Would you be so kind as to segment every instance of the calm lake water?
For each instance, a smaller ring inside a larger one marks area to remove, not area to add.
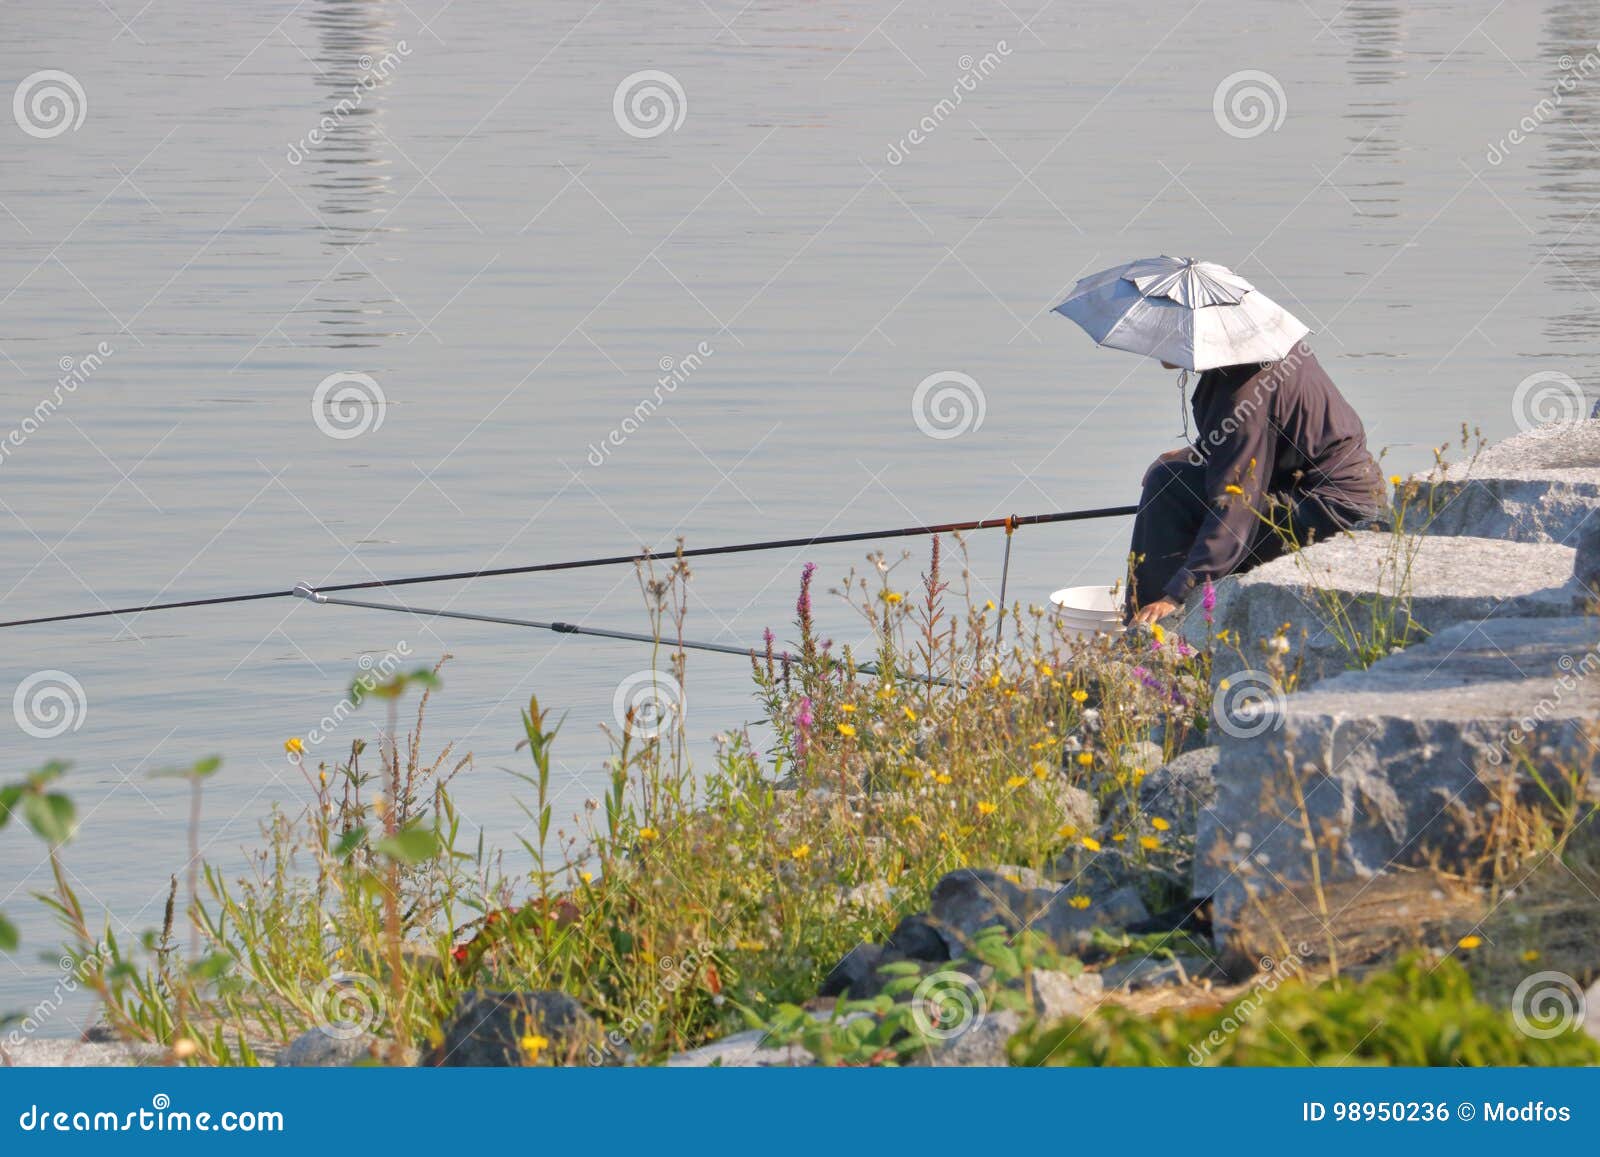
[[[459,2],[12,0],[0,12],[0,81],[20,99],[0,125],[0,608],[4,619],[149,601],[614,553],[685,537],[691,545],[1131,502],[1145,462],[1177,441],[1174,380],[1151,363],[1097,349],[1050,309],[1080,274],[1144,254],[1196,254],[1229,264],[1313,325],[1315,347],[1399,470],[1419,467],[1466,420],[1496,438],[1517,430],[1516,387],[1543,372],[1593,385],[1600,354],[1600,167],[1600,9],[1588,2],[1060,3],[850,3]],[[615,690],[649,659],[640,646],[283,600],[5,632],[0,691],[68,689],[67,727],[2,715],[0,778],[63,759],[84,825],[65,857],[83,897],[128,937],[158,923],[168,875],[184,865],[184,789],[150,773],[216,751],[227,760],[206,796],[205,854],[235,864],[273,805],[298,809],[305,791],[281,747],[334,709],[360,665],[454,655],[431,715],[431,737],[476,754],[458,802],[498,843],[525,824],[511,797],[519,708],[533,692],[569,718],[558,748],[562,813],[598,792]],[[693,635],[743,646],[788,623],[803,561],[835,580],[866,554],[860,546],[704,560],[694,568]],[[645,630],[630,568],[410,589],[416,604]],[[0,839],[0,906],[24,927],[25,948],[0,964],[0,1010],[31,1007],[57,985],[53,930],[27,895],[47,882],[37,843],[14,825]],[[1011,591],[1035,602],[1059,585],[1114,579],[1128,528],[1123,520],[1018,532]],[[696,743],[758,715],[739,658],[693,655],[686,722]],[[939,373],[968,374],[983,402],[978,411],[915,419],[917,385]],[[971,541],[975,595],[994,597],[1003,538],[992,532]],[[312,753],[330,756],[377,722],[360,713]],[[824,621],[841,642],[859,633],[848,610],[824,606]],[[328,390],[382,400],[370,408],[320,405]],[[1561,377],[1522,397],[1561,401]],[[65,1012],[43,1031],[74,1032]]]

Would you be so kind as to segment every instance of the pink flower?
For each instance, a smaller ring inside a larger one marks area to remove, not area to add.
[[[1213,621],[1213,613],[1216,602],[1216,592],[1211,580],[1207,579],[1204,586],[1202,605],[1205,624],[1210,625]]]

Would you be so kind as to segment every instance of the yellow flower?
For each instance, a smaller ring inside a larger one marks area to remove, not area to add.
[[[644,841],[653,841],[659,837],[659,832],[652,827],[644,827],[639,829],[638,834],[639,838]]]
[[[1073,701],[1080,704],[1086,701],[1088,697],[1087,692],[1080,688],[1075,690],[1070,694]]]
[[[579,876],[582,882],[586,885],[591,884],[593,880],[593,873],[588,871],[579,872]]]
[[[976,806],[980,815],[988,816],[997,810],[997,805],[988,801],[979,801]]]
[[[1049,769],[1047,765],[1042,762],[1036,762],[1032,767],[1032,772],[1035,778],[1043,780],[1048,777]]]
[[[1462,937],[1458,942],[1458,948],[1469,951],[1478,947],[1483,943],[1482,937],[1474,934]]]
[[[285,741],[284,746],[287,753],[295,755],[301,755],[304,751],[304,744],[302,739],[298,737],[293,737]]]
[[[1001,675],[998,673],[994,673],[987,682],[987,685],[991,688],[995,688],[1000,686],[1002,679]]]
[[[840,710],[846,713],[853,713],[857,710],[854,704],[842,704]]]
[[[1218,689],[1225,691],[1229,688],[1230,681],[1225,678],[1218,681]]]
[[[1089,907],[1091,902],[1089,897],[1084,895],[1079,894],[1069,898],[1068,903],[1071,907],[1081,910]]]
[[[1047,664],[1042,664],[1039,668],[1040,674],[1047,678],[1053,676],[1053,669]]]
[[[1152,828],[1158,831],[1166,831],[1170,829],[1170,823],[1162,817],[1155,817],[1150,820]]]
[[[916,713],[910,706],[902,706],[903,713],[908,720],[914,722],[918,719]]]
[[[934,783],[941,785],[948,785],[952,782],[952,778],[948,774],[940,773],[934,776]]]
[[[1522,955],[1522,960],[1528,963],[1532,963],[1538,960],[1541,954],[1537,949],[1528,949]]]
[[[1228,484],[1230,485],[1225,486],[1225,493],[1232,495],[1243,495],[1244,492],[1242,488],[1236,485]]]
[[[1144,836],[1139,839],[1140,846],[1146,850],[1157,850],[1160,846],[1160,841],[1157,837],[1151,836]]]
[[[520,1041],[522,1051],[530,1063],[537,1061],[538,1056],[550,1043],[548,1039],[541,1035],[529,1034],[523,1036]]]
[[[1096,852],[1100,851],[1102,846],[1097,840],[1092,837],[1085,836],[1080,840],[1082,847],[1092,852]]]
[[[895,688],[892,686],[886,686],[879,689],[876,694],[881,699],[886,700],[892,700],[895,695]]]
[[[842,722],[837,725],[837,729],[840,734],[846,737],[853,737],[857,734],[855,726],[845,722]]]
[[[804,860],[810,856],[810,849],[808,844],[801,844],[794,847],[790,853],[791,857],[796,860]]]
[[[1085,751],[1078,754],[1076,758],[1077,763],[1082,766],[1093,766],[1094,758],[1092,753]]]
[[[1015,775],[1008,778],[1006,782],[1006,787],[1015,789],[1024,785],[1028,782],[1027,777]]]
[[[901,602],[903,598],[902,593],[890,591],[885,594],[885,601],[891,604],[897,604]]]
[[[1127,838],[1126,833],[1116,833],[1111,837],[1114,842],[1119,843],[1124,842]]]
[[[1070,825],[1063,825],[1057,829],[1056,835],[1060,838],[1071,838],[1077,834],[1076,826]]]
[[[1157,643],[1161,643],[1165,641],[1165,629],[1158,623],[1151,624],[1151,634]]]
[[[985,611],[993,611],[995,608],[995,603],[991,600],[987,600],[985,604]]]
[[[1389,480],[1392,485],[1397,486],[1401,485],[1403,480],[1401,475],[1395,474],[1396,475],[1391,475]]]

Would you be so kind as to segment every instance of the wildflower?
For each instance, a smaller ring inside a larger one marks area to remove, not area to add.
[[[1270,649],[1281,655],[1289,652],[1290,648],[1290,644],[1288,639],[1282,635],[1277,635],[1272,638],[1268,644]]]
[[[1056,835],[1060,838],[1064,839],[1073,837],[1077,834],[1077,830],[1075,826],[1069,824],[1063,825],[1057,829]]]
[[[891,685],[879,689],[877,692],[877,697],[886,701],[894,699],[895,693],[895,688]]]
[[[846,737],[853,737],[857,734],[855,726],[845,722],[840,722],[837,726],[838,733]]]
[[[909,721],[914,722],[917,720],[916,712],[908,705],[902,708],[903,713]]]
[[[1126,833],[1116,833],[1111,837],[1113,842],[1118,843],[1126,842]]]
[[[1224,487],[1226,493],[1232,495],[1243,495],[1244,493],[1243,489],[1236,485],[1230,484]]]
[[[1216,602],[1216,593],[1215,588],[1211,580],[1207,579],[1204,585],[1202,600],[1202,606],[1204,621],[1209,626],[1213,621],[1213,614]]]
[[[641,827],[638,832],[638,837],[642,840],[647,842],[655,840],[659,838],[659,832],[652,827]]]
[[[1152,836],[1142,836],[1139,841],[1141,847],[1146,850],[1153,851],[1159,849],[1160,845],[1159,838]]]
[[[1077,894],[1069,898],[1068,903],[1071,907],[1081,910],[1088,908],[1091,902],[1089,897],[1081,894]]]
[[[588,871],[584,871],[579,873],[580,880],[586,885],[591,884],[593,880],[593,873]]]
[[[1170,829],[1170,823],[1162,817],[1155,817],[1151,819],[1151,825],[1155,830],[1164,832]],[[1142,771],[1137,774],[1143,775]]]
[[[1146,769],[1137,767],[1132,770],[1131,775],[1134,784],[1137,785],[1144,779],[1147,774]]]
[[[985,611],[993,611],[995,608],[995,603],[991,600],[986,600],[985,607]]]
[[[842,704],[840,710],[848,714],[853,713],[858,709],[852,704]]]
[[[293,737],[285,741],[284,746],[287,753],[293,755],[302,755],[304,751],[304,744],[302,739],[298,737]]]
[[[1094,757],[1092,753],[1087,751],[1082,751],[1076,757],[1076,762],[1082,766],[1092,766],[1094,762]]]
[[[1532,963],[1537,961],[1540,957],[1540,952],[1535,949],[1528,949],[1522,955],[1522,960],[1527,963]]]
[[[898,604],[903,600],[903,596],[900,592],[889,591],[883,596],[885,601],[890,604]]]
[[[976,806],[980,815],[986,816],[994,813],[997,809],[997,805],[988,801],[979,801]]]
[[[1102,846],[1094,837],[1084,836],[1080,842],[1082,847],[1091,852],[1097,852],[1101,850]]]
[[[994,673],[987,682],[987,685],[991,688],[999,687],[1002,681],[1002,676],[998,673]]]
[[[1025,785],[1028,781],[1026,777],[1018,775],[1013,775],[1007,779],[1006,784],[1008,788],[1014,789]]]
[[[1082,689],[1076,689],[1071,693],[1071,697],[1074,702],[1081,704],[1087,700],[1088,696],[1087,692]]]
[[[1047,765],[1042,762],[1036,762],[1032,767],[1032,772],[1035,778],[1043,780],[1049,776],[1049,769]]]
[[[534,1034],[527,1034],[522,1037],[520,1041],[521,1048],[529,1063],[535,1063],[539,1055],[550,1043],[545,1036]]]
[[[791,858],[798,861],[802,861],[808,858],[810,854],[810,849],[808,844],[801,844],[794,847],[790,853]]]
[[[1051,677],[1053,674],[1053,669],[1047,664],[1040,664],[1039,671],[1041,675],[1047,678]]]
[[[1151,633],[1152,637],[1158,645],[1165,642],[1165,630],[1158,622],[1151,624]]]
[[[947,774],[941,773],[934,776],[934,782],[942,786],[949,785],[952,781],[952,777]]]
[[[1401,485],[1403,480],[1401,475],[1395,474],[1390,476],[1389,480],[1391,484],[1397,487]]]
[[[1458,947],[1463,950],[1468,951],[1472,950],[1480,946],[1483,942],[1482,937],[1475,934],[1471,934],[1463,937],[1458,941]]]

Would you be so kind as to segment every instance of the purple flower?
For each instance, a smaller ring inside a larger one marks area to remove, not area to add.
[[[1216,602],[1216,592],[1211,580],[1207,579],[1204,586],[1202,605],[1205,624],[1210,625],[1213,621],[1213,613]]]

